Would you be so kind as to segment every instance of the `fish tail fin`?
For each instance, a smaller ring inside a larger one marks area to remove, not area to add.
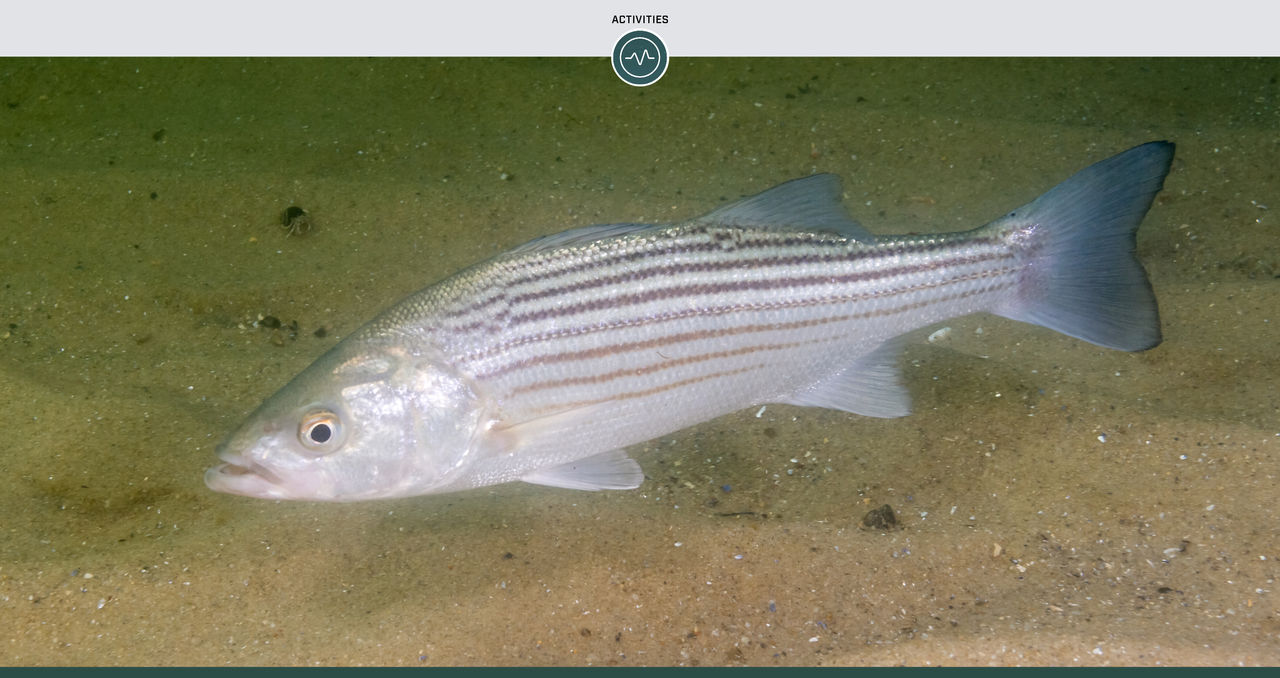
[[[1006,305],[993,310],[997,315],[1042,326],[1105,347],[1135,352],[1151,348],[1162,341],[1157,303],[1143,266],[1136,256],[1136,231],[1158,193],[1169,170],[1174,151],[1172,142],[1158,141],[1144,144],[1088,167],[1020,209],[988,226],[1017,246],[1024,265],[1018,292]]]

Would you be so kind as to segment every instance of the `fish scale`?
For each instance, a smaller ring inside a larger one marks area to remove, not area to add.
[[[958,302],[967,312],[995,308],[1008,299],[1016,274],[1013,250],[1000,239],[918,238],[873,245],[841,238],[833,257],[831,243],[768,233],[754,235],[777,242],[746,257],[734,257],[736,250],[701,250],[693,246],[719,234],[676,226],[657,236],[609,244],[619,250],[643,250],[647,256],[625,264],[626,275],[617,275],[612,264],[583,268],[587,280],[609,279],[609,286],[557,284],[554,295],[540,296],[537,309],[505,308],[506,321],[467,332],[436,331],[436,342],[458,350],[460,366],[501,400],[505,410],[515,413],[554,410],[566,401],[602,400],[659,385],[666,379],[678,380],[740,367],[758,351],[775,350],[762,374],[737,374],[738,379],[765,379],[785,385],[773,398],[801,385],[815,356],[794,350],[802,346],[835,357],[857,354],[903,332],[953,315]],[[691,265],[679,273],[672,272],[671,253],[692,250],[706,266]],[[504,286],[500,262],[474,272],[491,285]],[[756,398],[715,402],[713,416],[753,404]],[[654,280],[651,286],[637,286],[628,279]]]

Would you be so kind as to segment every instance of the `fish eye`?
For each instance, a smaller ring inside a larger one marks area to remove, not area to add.
[[[335,413],[326,410],[307,412],[299,425],[298,438],[301,444],[309,450],[316,452],[326,452],[333,448],[337,441],[341,432],[339,417]]]

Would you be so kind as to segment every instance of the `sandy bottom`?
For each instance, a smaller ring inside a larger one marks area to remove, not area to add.
[[[1160,60],[676,60],[661,83],[639,91],[619,83],[602,59],[515,61],[0,60],[0,228],[4,249],[0,295],[0,473],[0,638],[3,664],[1130,665],[1280,663],[1276,594],[1280,433],[1276,229],[1280,61]],[[594,494],[518,485],[454,495],[351,505],[279,504],[211,493],[200,480],[217,444],[259,401],[382,307],[457,269],[538,235],[596,222],[678,220],[814,170],[844,175],[847,206],[873,233],[969,229],[1024,203],[1083,166],[1147,140],[1177,141],[1175,166],[1138,239],[1161,305],[1166,342],[1141,355],[1107,351],[1051,332],[983,315],[955,320],[945,341],[914,340],[903,361],[916,412],[893,421],[781,406],[740,413],[650,442],[635,451],[649,479],[638,491]],[[290,204],[312,214],[311,232],[289,237],[278,220]],[[863,515],[887,503],[898,518],[893,529],[864,528]]]

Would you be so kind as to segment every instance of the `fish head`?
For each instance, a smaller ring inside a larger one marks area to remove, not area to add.
[[[469,460],[483,410],[469,380],[453,371],[436,356],[422,355],[401,347],[372,348],[347,346],[344,341],[264,402],[217,450],[222,463],[206,471],[205,482],[212,490],[260,498],[320,501],[354,501],[432,493],[454,481]]]

